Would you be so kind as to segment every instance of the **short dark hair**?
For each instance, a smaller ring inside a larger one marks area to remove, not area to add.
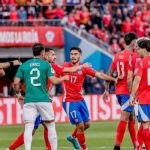
[[[147,51],[150,52],[150,40],[148,39],[140,39],[142,40],[138,40],[137,43],[140,48],[146,48]]]
[[[50,47],[45,47],[45,52],[53,51],[55,50]]]
[[[133,40],[137,39],[137,35],[133,32],[132,32],[125,34],[124,39],[124,40],[126,44],[126,45],[130,45]]]
[[[76,50],[81,54],[82,54],[82,50],[78,47],[72,47],[71,49],[70,47],[70,53],[72,50]]]
[[[41,43],[35,43],[32,47],[33,55],[35,56],[39,56],[44,49],[45,51],[45,48],[43,44]]]

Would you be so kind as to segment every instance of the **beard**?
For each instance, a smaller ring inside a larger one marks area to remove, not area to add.
[[[75,60],[71,60],[72,64],[74,64],[74,65],[78,63],[80,60],[81,59],[77,59]]]

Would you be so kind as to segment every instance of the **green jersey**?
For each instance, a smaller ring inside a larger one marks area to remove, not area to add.
[[[34,59],[29,60],[21,65],[18,70],[16,74],[16,77],[23,79],[24,82],[26,87],[25,95],[25,99],[24,101],[25,103],[38,102],[50,102],[49,93],[48,95],[47,86],[48,77],[50,76],[54,76],[54,71],[50,64],[47,62],[39,58],[32,58]]]

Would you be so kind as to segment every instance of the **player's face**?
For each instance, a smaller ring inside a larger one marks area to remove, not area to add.
[[[137,44],[136,48],[136,52],[141,56],[139,57],[143,58],[145,54],[145,48],[140,48]]]
[[[78,53],[78,50],[72,50],[70,53],[70,57],[72,64],[77,64],[80,60],[81,55],[79,51]]]
[[[55,63],[56,57],[56,55],[54,51],[52,50],[48,51],[50,52],[46,52],[45,58],[47,62],[48,61],[50,63]]]
[[[45,51],[44,49],[41,53],[41,59],[45,59]]]

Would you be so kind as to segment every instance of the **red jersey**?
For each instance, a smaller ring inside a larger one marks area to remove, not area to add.
[[[138,53],[134,52],[133,52],[131,56],[131,59],[129,61],[129,70],[133,71],[133,73],[138,64],[141,59]]]
[[[135,71],[135,76],[140,76],[141,78],[141,79],[138,90],[137,95],[138,103],[141,104],[150,104],[150,95],[149,97],[150,91],[150,56],[146,56],[148,57],[143,58],[137,67]]]
[[[51,65],[55,72],[55,76],[60,76],[63,72],[64,68],[62,66],[52,63]],[[51,86],[51,83],[48,79],[47,87],[48,91]]]
[[[95,76],[96,71],[91,68],[82,68],[82,69],[76,72],[71,73],[67,74],[69,73],[63,73],[63,75],[69,75],[69,81],[64,81],[63,84],[63,101],[68,102],[75,102],[80,101],[84,99],[82,93],[82,88],[84,80],[86,76],[86,75]],[[65,67],[72,67],[72,63],[66,63],[62,66]]]
[[[116,93],[117,95],[122,94],[129,94],[129,91],[127,83],[127,78],[129,65],[129,61],[131,57],[131,52],[129,50],[125,50],[123,51],[122,51],[116,54],[116,55],[112,63],[111,64],[110,69],[116,71],[117,75],[117,76],[121,76],[122,74],[123,78],[123,79],[118,80],[118,82],[116,84]]]

